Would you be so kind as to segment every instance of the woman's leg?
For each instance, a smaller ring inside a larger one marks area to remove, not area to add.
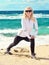
[[[28,41],[29,43],[29,39],[26,37],[24,37],[16,36],[13,43],[11,43],[7,49],[7,52],[4,53],[7,54],[7,53],[11,55],[13,54],[10,52],[9,52],[12,47],[16,45],[22,40]]]
[[[9,52],[11,48],[19,43],[22,39],[20,36],[16,36],[13,43],[11,43],[7,49],[8,53]]]
[[[31,40],[31,46],[30,44],[31,50],[31,55],[34,55],[35,57],[35,39],[31,39],[30,42]]]
[[[22,39],[28,42],[30,42],[29,38],[27,37],[25,37]]]

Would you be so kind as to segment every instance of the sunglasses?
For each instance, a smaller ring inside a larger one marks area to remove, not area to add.
[[[32,12],[32,10],[27,10],[24,12]]]

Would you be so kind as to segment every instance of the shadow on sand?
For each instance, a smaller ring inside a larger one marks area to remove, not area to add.
[[[27,54],[14,54],[19,57],[24,57],[31,58],[31,56]]]
[[[37,57],[34,59],[39,60],[49,60],[49,58],[41,57]]]
[[[33,59],[33,56],[32,58],[30,54],[29,56],[29,53],[24,54],[26,53],[18,53],[14,54],[11,54],[19,57],[25,57]],[[49,60],[49,57],[36,57],[38,56],[34,57],[34,59],[39,60]],[[5,54],[1,52],[0,51],[0,55],[7,55]]]
[[[23,56],[28,58],[32,58],[33,59],[29,54],[14,54],[17,56],[22,57]],[[36,55],[34,59],[39,60],[49,60],[49,58],[43,57],[36,57]]]

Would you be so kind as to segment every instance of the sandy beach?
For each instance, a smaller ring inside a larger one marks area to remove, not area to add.
[[[0,46],[1,48],[0,48],[0,65],[49,65],[49,52],[48,52],[48,49],[49,49],[49,35],[46,35],[44,36],[44,35],[43,36],[37,36],[36,40],[35,40],[36,44],[35,44],[36,46],[35,47],[36,58],[31,58],[31,54],[30,54],[30,43],[29,42],[23,41],[19,43],[18,45],[11,49],[11,51],[13,53],[13,55],[4,54],[5,51],[5,52],[8,45],[11,43],[7,44],[8,43],[7,40],[10,42],[11,42],[11,40],[13,40],[14,38],[10,38],[10,39],[9,38],[8,39],[6,37],[4,38],[4,43],[2,42],[2,44],[0,44]],[[6,41],[7,43],[5,43]],[[24,43],[26,44],[24,45]],[[2,40],[3,38],[1,39]],[[9,40],[10,40],[10,41]],[[22,46],[23,45],[23,46]]]

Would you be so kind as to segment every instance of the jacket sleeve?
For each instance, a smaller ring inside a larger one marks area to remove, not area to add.
[[[34,22],[35,28],[35,37],[38,33],[38,26],[37,19],[35,19],[35,24]]]
[[[26,24],[24,19],[21,20],[22,29],[25,31],[26,31]]]

